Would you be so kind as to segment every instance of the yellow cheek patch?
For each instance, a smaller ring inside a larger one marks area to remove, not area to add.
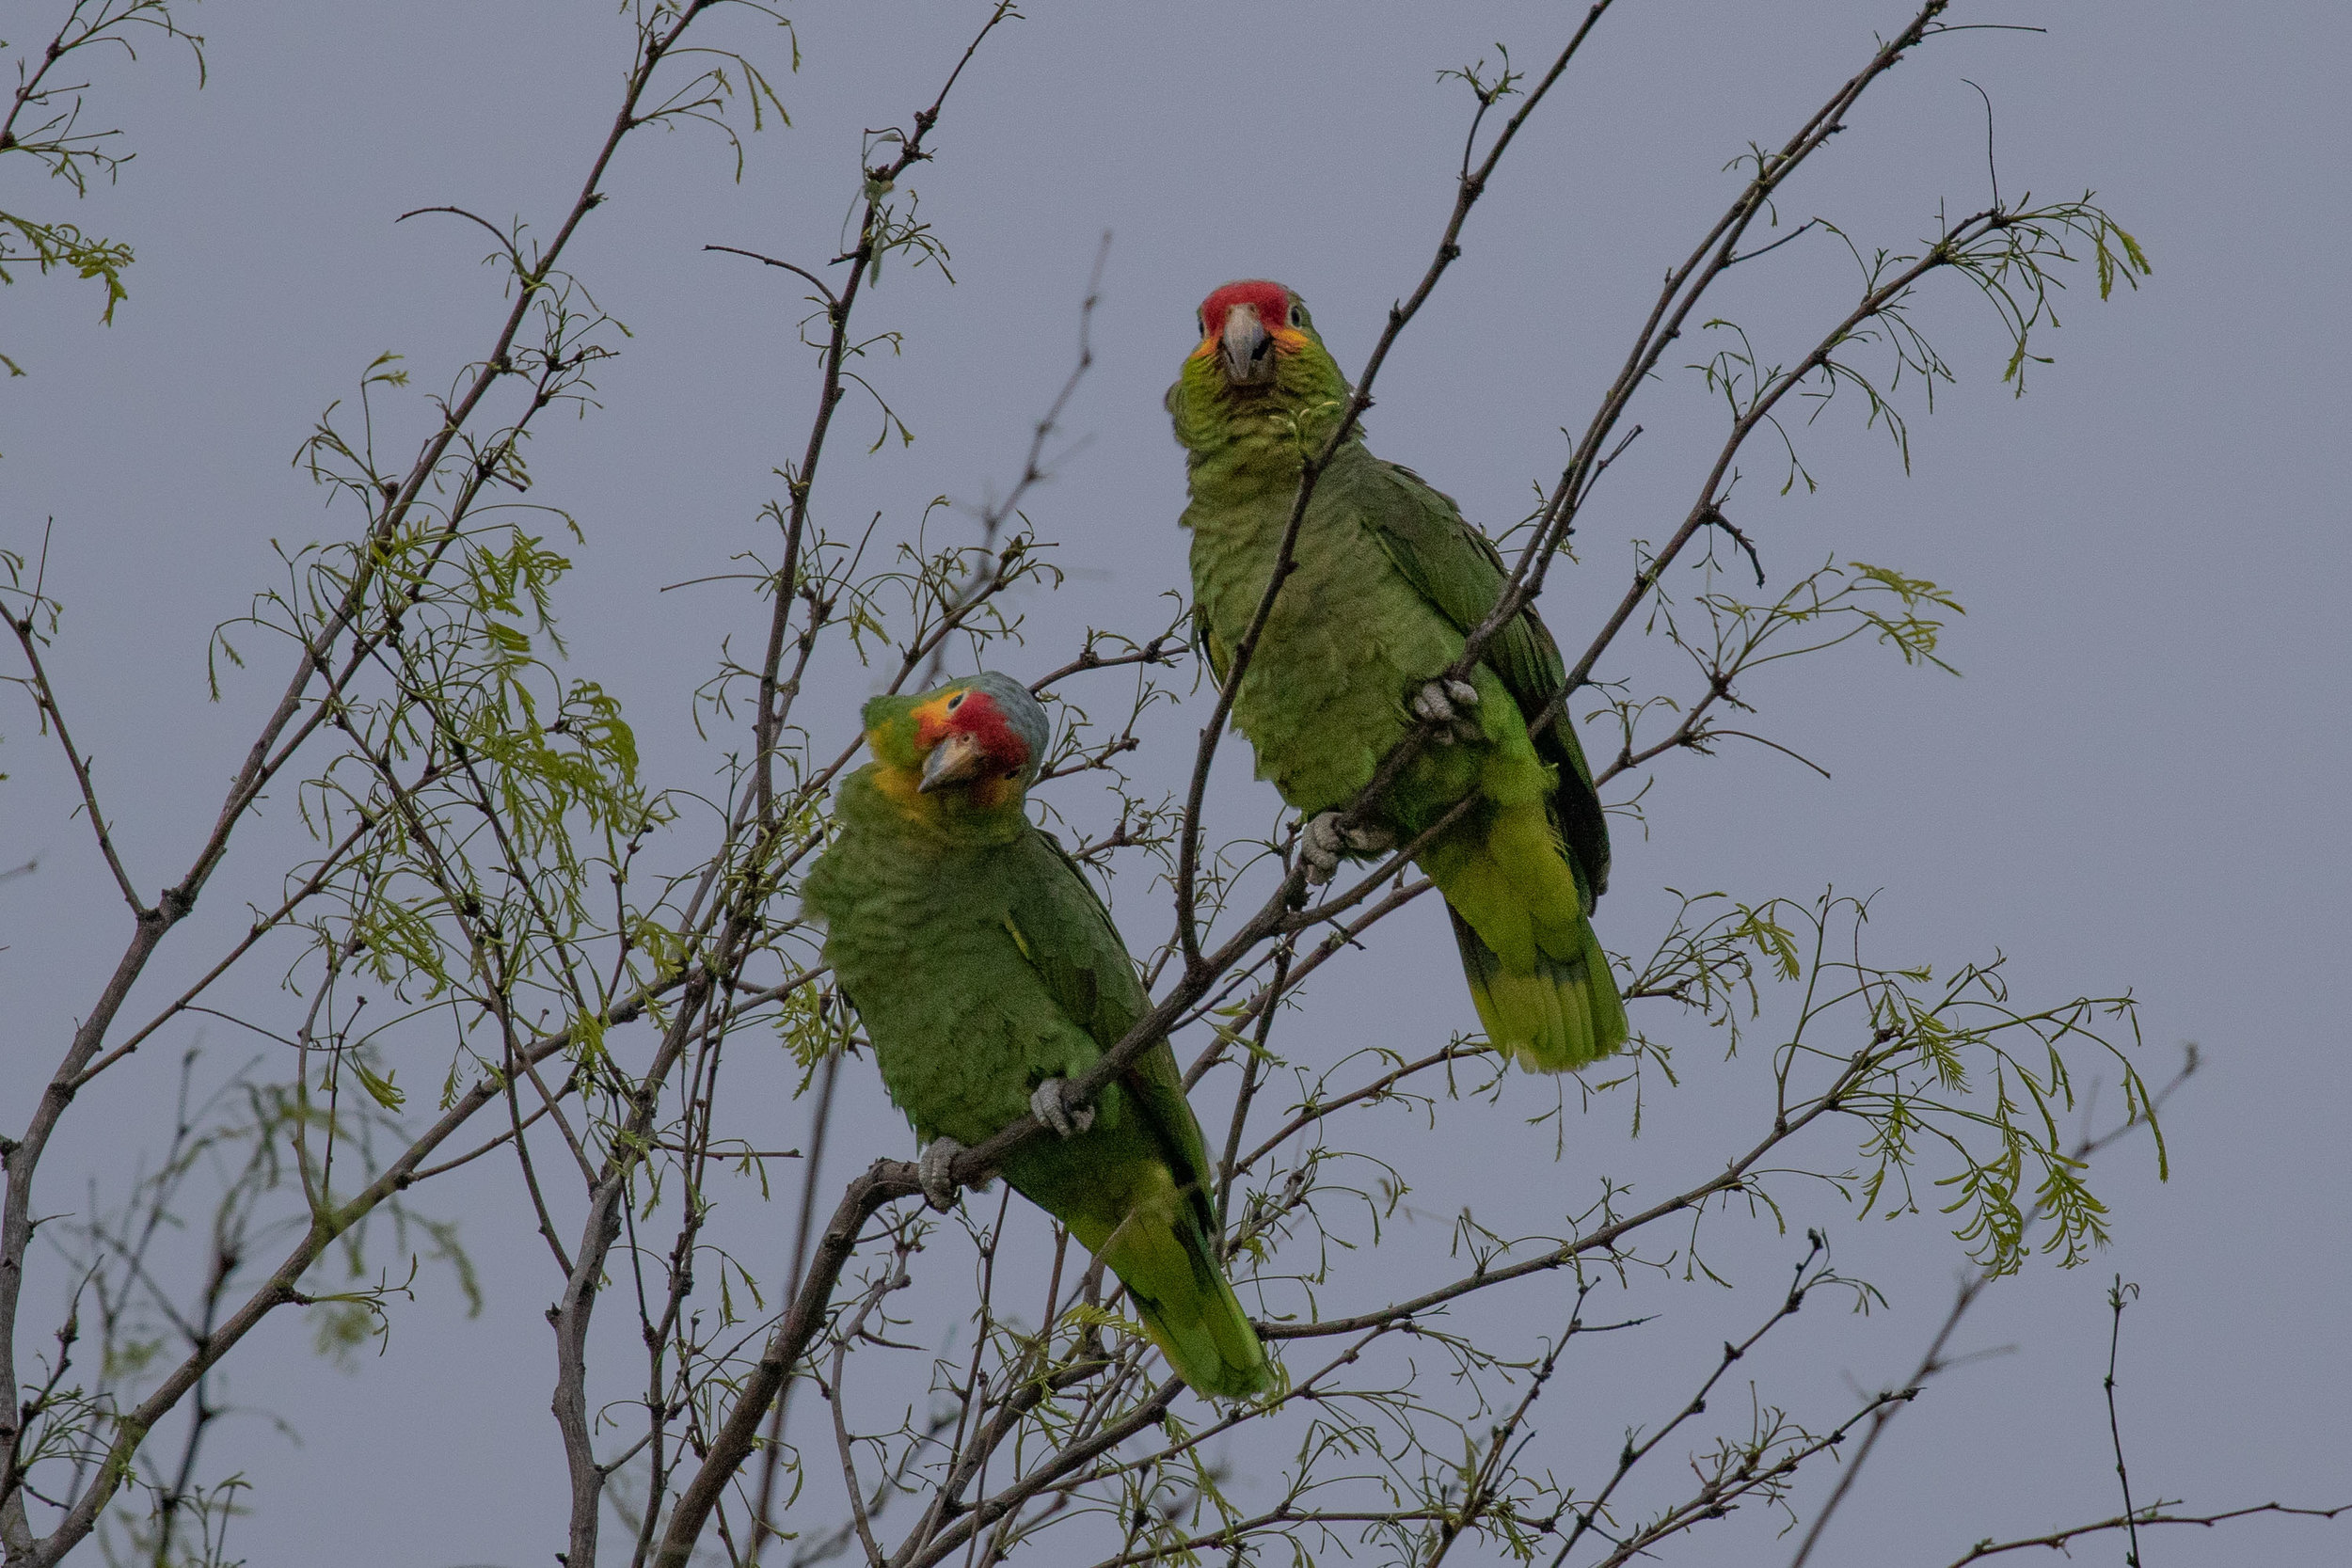
[[[921,791],[919,770],[884,764],[872,774],[875,786],[907,816],[936,820],[954,796],[960,794],[970,806],[980,811],[995,811],[1019,799],[1018,780],[997,774],[928,796]]]
[[[1285,325],[1278,325],[1271,329],[1269,334],[1280,353],[1295,354],[1306,347],[1310,341],[1304,330]]]
[[[877,787],[895,804],[909,814],[927,813],[931,803],[921,794],[919,775],[912,770],[885,765],[875,771],[874,780]]]
[[[917,706],[911,711],[916,722],[916,740],[918,745],[927,745],[946,729],[948,704],[957,693],[952,692]]]

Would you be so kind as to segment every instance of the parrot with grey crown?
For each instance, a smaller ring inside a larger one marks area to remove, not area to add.
[[[928,1199],[943,1211],[956,1201],[948,1169],[955,1156],[1032,1112],[1056,1135],[1026,1140],[1007,1156],[1001,1171],[1014,1190],[1056,1217],[1124,1283],[1145,1331],[1188,1385],[1209,1395],[1244,1400],[1273,1386],[1272,1367],[1219,1262],[1211,1164],[1169,1044],[1161,1038],[1083,1106],[1066,1089],[1149,1012],[1150,1003],[1109,912],[1075,863],[1026,816],[1025,794],[1046,754],[1051,730],[1043,708],[1018,680],[985,672],[918,695],[875,697],[862,714],[872,761],[845,780],[834,803],[835,836],[803,884],[804,911],[826,926],[825,958],[864,1023],[888,1092],[925,1142],[918,1167]]]

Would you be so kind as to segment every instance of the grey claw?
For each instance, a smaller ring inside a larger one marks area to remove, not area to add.
[[[1095,1109],[1090,1105],[1073,1105],[1068,1101],[1068,1080],[1056,1078],[1042,1081],[1033,1092],[1030,1102],[1032,1113],[1065,1140],[1089,1129],[1095,1119]]]
[[[1340,812],[1326,812],[1308,821],[1300,835],[1300,853],[1309,869],[1309,882],[1318,885],[1331,881],[1344,854],[1377,854],[1394,847],[1394,833],[1378,826],[1342,827]]]
[[[958,1201],[958,1189],[949,1169],[954,1160],[965,1151],[965,1146],[944,1136],[932,1140],[923,1148],[918,1158],[918,1177],[927,1203],[935,1211],[946,1212],[954,1209]]]
[[[1468,715],[1480,702],[1475,687],[1460,680],[1441,679],[1428,682],[1416,692],[1410,705],[1416,716],[1437,726],[1433,738],[1438,745],[1449,745],[1479,739],[1484,732]]]
[[[1310,820],[1302,830],[1299,842],[1300,855],[1307,864],[1309,883],[1318,885],[1330,881],[1336,874],[1343,851],[1343,840],[1339,825],[1340,813],[1326,812]]]

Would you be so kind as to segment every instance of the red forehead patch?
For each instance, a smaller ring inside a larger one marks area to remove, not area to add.
[[[1205,330],[1212,334],[1220,331],[1227,316],[1234,305],[1248,304],[1257,308],[1260,320],[1268,330],[1285,325],[1292,297],[1291,292],[1279,283],[1262,279],[1248,279],[1226,283],[1212,293],[1203,303],[1201,309]]]
[[[949,701],[953,705],[946,718],[948,731],[972,734],[980,743],[986,755],[1009,769],[1020,767],[1028,760],[1028,746],[990,695],[978,689],[968,689]]]

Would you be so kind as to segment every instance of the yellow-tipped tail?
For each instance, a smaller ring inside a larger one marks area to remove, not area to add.
[[[1139,1321],[1177,1373],[1198,1391],[1224,1399],[1248,1399],[1272,1386],[1274,1374],[1260,1339],[1196,1225],[1177,1216],[1173,1225],[1140,1223],[1135,1214],[1107,1239],[1099,1254],[1126,1285]]]
[[[1156,1163],[1118,1172],[1082,1198],[1055,1208],[1080,1243],[1110,1268],[1124,1284],[1142,1326],[1176,1372],[1200,1392],[1221,1398],[1247,1400],[1273,1386],[1274,1370],[1214,1251],[1203,1225],[1197,1194],[1179,1188],[1166,1167]]]
[[[1619,1049],[1629,1037],[1628,1022],[1611,969],[1588,919],[1586,898],[1540,796],[1500,802],[1428,847],[1420,861],[1448,902],[1471,997],[1490,1040],[1531,1069],[1551,1072],[1579,1069]]]
[[[1629,1037],[1629,1024],[1610,967],[1588,923],[1583,924],[1581,947],[1575,957],[1564,962],[1536,950],[1532,968],[1513,971],[1459,913],[1449,906],[1472,1001],[1490,1040],[1531,1070],[1552,1072],[1580,1069],[1619,1049]]]

